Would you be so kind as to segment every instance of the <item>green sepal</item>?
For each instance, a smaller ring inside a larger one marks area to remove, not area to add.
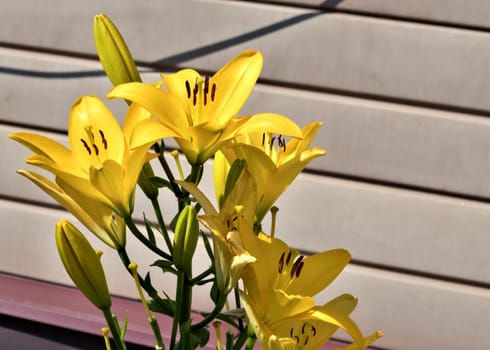
[[[242,159],[236,159],[232,164],[230,168],[226,179],[225,190],[225,191],[222,197],[220,197],[219,203],[219,207],[221,208],[224,202],[235,185],[236,182],[240,176],[246,164],[246,161]]]

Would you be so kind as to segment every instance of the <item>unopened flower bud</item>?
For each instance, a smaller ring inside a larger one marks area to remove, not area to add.
[[[133,59],[125,42],[117,28],[111,20],[104,14],[95,15],[94,22],[94,35],[96,47],[100,61],[108,77],[115,86],[123,83],[134,82],[140,82],[142,81]]]
[[[199,232],[199,224],[197,218],[197,213],[194,207],[188,204],[181,212],[177,220],[174,238],[174,248],[173,253],[174,263],[176,267],[185,271],[190,275],[192,263],[192,260],[197,244]]]
[[[60,220],[56,226],[55,232],[57,248],[64,266],[70,277],[81,292],[99,309],[108,309],[111,305],[111,301],[105,276],[99,255],[92,247],[88,241],[78,229],[66,220]]]
[[[145,163],[140,173],[138,180],[138,184],[148,198],[153,199],[157,198],[158,194],[158,187],[149,179],[154,176],[154,173],[152,168],[150,164],[149,163]]]

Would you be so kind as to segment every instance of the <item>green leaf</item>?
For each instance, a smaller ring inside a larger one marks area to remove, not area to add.
[[[128,320],[128,312],[126,311],[125,317],[123,323],[120,335],[121,336],[121,340],[123,341],[127,330]]]
[[[177,270],[173,267],[173,262],[171,262],[167,260],[157,260],[150,265],[151,266],[160,267],[164,273],[167,272],[174,273],[172,274],[177,274]]]
[[[157,176],[153,176],[148,178],[153,185],[160,188],[172,188],[171,183],[167,180],[163,178]]]
[[[210,336],[209,332],[207,328],[202,328],[200,329],[195,331],[191,331],[190,335],[191,337],[191,341],[193,346],[196,347],[198,346],[203,347],[208,343]]]
[[[155,235],[154,234],[151,228],[151,224],[147,219],[144,213],[143,213],[145,225],[147,232],[149,241],[154,245],[156,245]]]
[[[161,299],[157,301],[153,300],[148,300],[147,302],[149,307],[151,311],[160,313],[169,316],[173,317],[173,316],[175,312],[175,302],[168,298],[166,299]]]

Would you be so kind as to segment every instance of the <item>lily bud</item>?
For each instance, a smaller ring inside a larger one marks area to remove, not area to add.
[[[99,309],[108,309],[111,305],[111,301],[105,276],[99,255],[92,247],[88,241],[78,229],[66,220],[60,220],[56,226],[55,233],[57,248],[64,266],[70,277],[81,292]]]
[[[152,168],[150,164],[149,163],[145,163],[140,173],[138,180],[138,184],[148,198],[153,199],[157,198],[158,194],[158,187],[154,185],[150,179],[150,178],[154,176],[154,173]]]
[[[174,263],[176,267],[185,271],[190,275],[192,263],[192,258],[196,249],[199,232],[199,226],[197,218],[197,213],[194,207],[188,204],[179,215],[176,225],[174,239],[174,248],[173,253]]]
[[[96,47],[100,61],[106,73],[110,80],[115,86],[123,83],[134,82],[140,82],[142,81],[133,59],[125,42],[117,28],[111,20],[104,14],[95,15],[94,22],[94,36]]]

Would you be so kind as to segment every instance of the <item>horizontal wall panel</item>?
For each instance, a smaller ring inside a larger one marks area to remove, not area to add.
[[[317,300],[324,301],[343,293],[351,293],[359,298],[359,303],[352,316],[364,332],[379,329],[386,334],[379,342],[375,343],[384,349],[400,349],[407,350],[434,349],[455,350],[466,349],[477,350],[486,348],[488,341],[488,324],[490,324],[490,290],[395,273],[355,266],[349,266]]]
[[[279,202],[278,237],[287,237],[288,242],[298,248],[311,251],[344,246],[351,251],[356,260],[470,280],[490,284],[490,257],[488,250],[490,239],[487,229],[490,225],[490,205],[447,197],[360,183],[313,175],[302,175],[281,198]],[[2,179],[0,193],[9,197],[51,203],[55,203],[34,185],[15,173],[15,168],[27,168],[22,159],[30,152],[3,137],[2,146],[6,151],[1,164],[9,164],[1,169]],[[176,209],[174,200],[166,191],[161,200],[163,209],[171,218]],[[210,197],[215,198],[212,189],[212,175],[208,166],[203,182],[203,187]],[[142,217],[142,212],[151,213],[151,208],[147,202],[137,200],[135,215]],[[306,241],[304,235],[305,231],[310,236]]]
[[[349,266],[346,270],[328,289],[317,298],[319,303],[338,294],[349,292],[360,298],[360,303],[353,316],[365,333],[380,329],[387,335],[376,344],[393,349],[418,350],[422,348],[467,349],[481,349],[486,342],[490,310],[490,292],[485,289],[435,281],[403,274],[385,272],[373,269],[354,266]],[[60,216],[64,216],[62,211],[47,209],[0,200],[0,216],[3,231],[10,234],[0,236],[2,246],[9,247],[0,257],[0,270],[59,283],[70,284],[67,274],[63,269],[56,252],[53,231],[53,227]],[[116,254],[88,235],[89,239],[99,248],[105,251],[102,258],[111,290],[116,295],[135,297],[134,288],[130,277],[121,267]],[[130,239],[129,250],[142,269],[151,259],[147,251],[140,245]],[[195,293],[195,307],[205,308],[208,304],[206,300],[207,293]],[[206,258],[199,254],[196,258],[196,266],[206,266]],[[164,277],[157,285],[172,286],[172,282]]]
[[[490,82],[482,72],[486,71],[490,53],[490,35],[482,32],[403,22],[337,13],[326,13],[285,7],[242,2],[202,1],[148,1],[143,5],[127,0],[112,4],[93,1],[75,4],[51,0],[40,5],[33,0],[1,4],[5,20],[0,23],[0,42],[95,54],[92,36],[92,16],[104,10],[120,27],[137,59],[154,64],[177,65],[188,65],[203,69],[215,70],[240,51],[251,48],[261,50],[266,58],[262,78],[284,83],[305,85],[317,88],[333,89],[479,110],[490,111]],[[30,26],[18,26],[17,18],[21,18]]]
[[[267,112],[281,113],[290,117],[301,125],[318,120],[325,122],[313,144],[327,149],[327,156],[317,159],[309,165],[311,169],[410,185],[475,196],[490,197],[490,183],[486,177],[490,170],[490,143],[490,120],[486,118],[401,105],[265,85],[257,85],[243,111],[244,114]],[[95,94],[103,98],[111,87],[96,61],[68,58],[45,54],[38,54],[8,49],[0,49],[0,64],[7,72],[0,81],[1,90],[5,97],[0,107],[0,118],[9,122],[61,130],[66,129],[70,106],[79,95]],[[109,105],[121,122],[124,116],[126,105],[123,101],[108,101]],[[157,81],[158,73],[146,71],[142,78],[148,82]]]
[[[288,4],[300,6],[310,6],[327,9],[335,9],[353,11],[376,15],[402,17],[425,21],[433,21],[464,26],[489,27],[487,15],[490,11],[490,4],[484,0],[474,0],[464,1],[464,10],[459,0],[433,0],[429,1],[421,0],[410,0],[396,2],[389,0],[372,0],[366,1],[346,0],[262,0],[262,1],[268,3],[279,3],[284,5]]]
[[[435,110],[313,92],[262,85],[258,85],[244,109],[244,113],[257,113],[263,111],[272,111],[289,116],[302,125],[319,120],[324,122],[313,144],[327,150],[327,155],[314,160],[308,167],[312,169],[421,187],[490,198],[490,183],[485,177],[490,171],[490,120],[486,118]]]

